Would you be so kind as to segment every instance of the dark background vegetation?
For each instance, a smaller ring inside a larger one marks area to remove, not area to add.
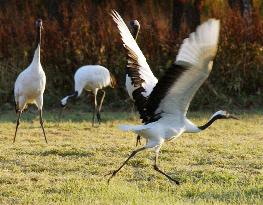
[[[131,105],[124,87],[125,80],[124,76],[126,61],[126,54],[122,46],[117,28],[109,14],[112,9],[116,9],[127,23],[134,18],[140,21],[141,27],[138,43],[155,75],[159,77],[174,60],[182,40],[201,22],[211,17],[221,19],[221,30],[219,50],[215,60],[213,70],[209,78],[198,92],[192,104],[191,109],[208,109],[231,107],[246,109],[260,107],[263,103],[263,4],[261,0],[167,0],[163,1],[151,0],[69,0],[62,1],[54,0],[0,0],[0,101],[1,107],[11,107],[13,100],[13,85],[17,75],[31,63],[33,52],[32,48],[35,34],[34,25],[36,18],[43,18],[43,26],[41,62],[47,76],[47,85],[44,98],[45,108],[52,108],[57,107],[61,98],[73,90],[73,75],[78,67],[88,64],[102,64],[117,76],[118,86],[115,90],[108,89],[106,100],[108,107],[125,109]],[[81,103],[87,103],[87,98],[83,97]]]

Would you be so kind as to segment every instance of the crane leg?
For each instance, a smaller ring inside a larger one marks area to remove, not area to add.
[[[137,135],[136,143],[136,147],[137,147],[139,143],[141,146],[141,139],[140,141],[141,137],[140,135]]]
[[[141,148],[140,148],[136,150],[133,151],[130,155],[123,163],[118,169],[109,174],[110,175],[111,175],[109,179],[108,180],[108,184],[112,178],[118,173],[127,162],[139,152],[145,150],[146,148],[147,147],[143,147]]]
[[[103,90],[101,90],[103,94],[101,98],[99,108],[97,112],[97,119],[100,125],[101,119],[100,113],[101,109],[105,96],[105,91]]]
[[[39,112],[40,119],[40,123],[44,136],[46,142],[47,144],[47,140],[44,128],[43,124],[42,113],[42,109],[40,109]]]
[[[171,177],[161,170],[159,168],[157,164],[159,153],[159,148],[156,152],[154,163],[153,167],[155,168],[153,169],[165,176],[170,180],[177,184],[178,186],[180,184],[179,181],[176,180]]]
[[[15,142],[17,132],[20,122],[21,113],[22,113],[20,109],[18,112],[17,110],[18,115],[16,127],[15,134],[13,141],[14,144]]]
[[[95,120],[95,115],[97,112],[97,101],[96,96],[97,98],[97,92],[95,92],[94,95],[94,107],[93,112],[92,125],[94,128]]]

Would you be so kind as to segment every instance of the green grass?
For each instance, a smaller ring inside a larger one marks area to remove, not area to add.
[[[132,133],[125,133],[117,129],[117,125],[125,123],[135,124],[139,122],[135,114],[102,112],[104,123],[98,128],[92,128],[90,120],[91,116],[81,111],[73,110],[65,112],[60,122],[57,122],[58,111],[44,113],[46,131],[49,144],[45,144],[36,113],[25,113],[22,117],[22,121],[15,144],[12,143],[14,133],[16,115],[12,112],[0,112],[0,204],[153,204],[263,204],[263,114],[261,110],[247,113],[237,112],[241,120],[226,120],[218,121],[210,128],[202,133],[194,134],[184,134],[179,139],[165,143],[161,150],[160,157],[160,167],[172,176],[180,180],[181,186],[176,186],[163,176],[154,171],[152,167],[154,152],[148,151],[140,153],[126,165],[108,185],[106,184],[107,179],[104,175],[117,168],[135,147],[136,135]],[[204,123],[210,114],[195,112],[188,117],[198,124]]]

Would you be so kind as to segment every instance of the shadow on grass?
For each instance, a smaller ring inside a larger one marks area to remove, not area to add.
[[[28,152],[29,151],[24,151],[17,153],[20,155],[24,155],[41,156],[50,156],[54,155],[64,157],[91,157],[95,155],[94,153],[86,151],[87,150],[79,150],[75,149],[65,150],[53,149],[49,149],[51,150],[38,151],[34,151]]]

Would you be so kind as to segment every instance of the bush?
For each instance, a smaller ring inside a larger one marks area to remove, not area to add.
[[[73,87],[73,75],[78,67],[88,64],[100,64],[106,66],[117,78],[119,87],[113,91],[109,89],[108,95],[112,97],[105,100],[114,99],[115,103],[110,106],[124,105],[128,98],[124,87],[126,56],[116,26],[109,15],[110,9],[116,9],[127,22],[135,17],[140,21],[142,27],[138,42],[155,75],[159,77],[174,60],[182,40],[190,33],[183,21],[181,32],[177,35],[171,30],[172,12],[171,1],[160,2],[147,0],[143,1],[105,1],[101,0],[61,1],[48,0],[24,1],[0,1],[0,69],[1,73],[0,84],[0,94],[1,104],[13,102],[13,84],[18,74],[27,67],[32,59],[34,38],[35,33],[34,26],[35,19],[39,17],[44,20],[41,61],[47,76],[47,85],[45,95],[45,107],[51,107],[58,102],[60,98],[72,91]],[[193,109],[213,108],[220,105],[224,107],[229,106],[244,108],[256,107],[262,105],[263,71],[262,67],[263,63],[263,37],[262,17],[260,13],[260,1],[254,1],[253,23],[249,24],[242,18],[238,12],[231,10],[223,1],[212,1],[206,0],[201,16],[202,20],[212,17],[221,19],[221,33],[219,50],[215,60],[213,70],[210,77],[198,92],[191,107]]]

